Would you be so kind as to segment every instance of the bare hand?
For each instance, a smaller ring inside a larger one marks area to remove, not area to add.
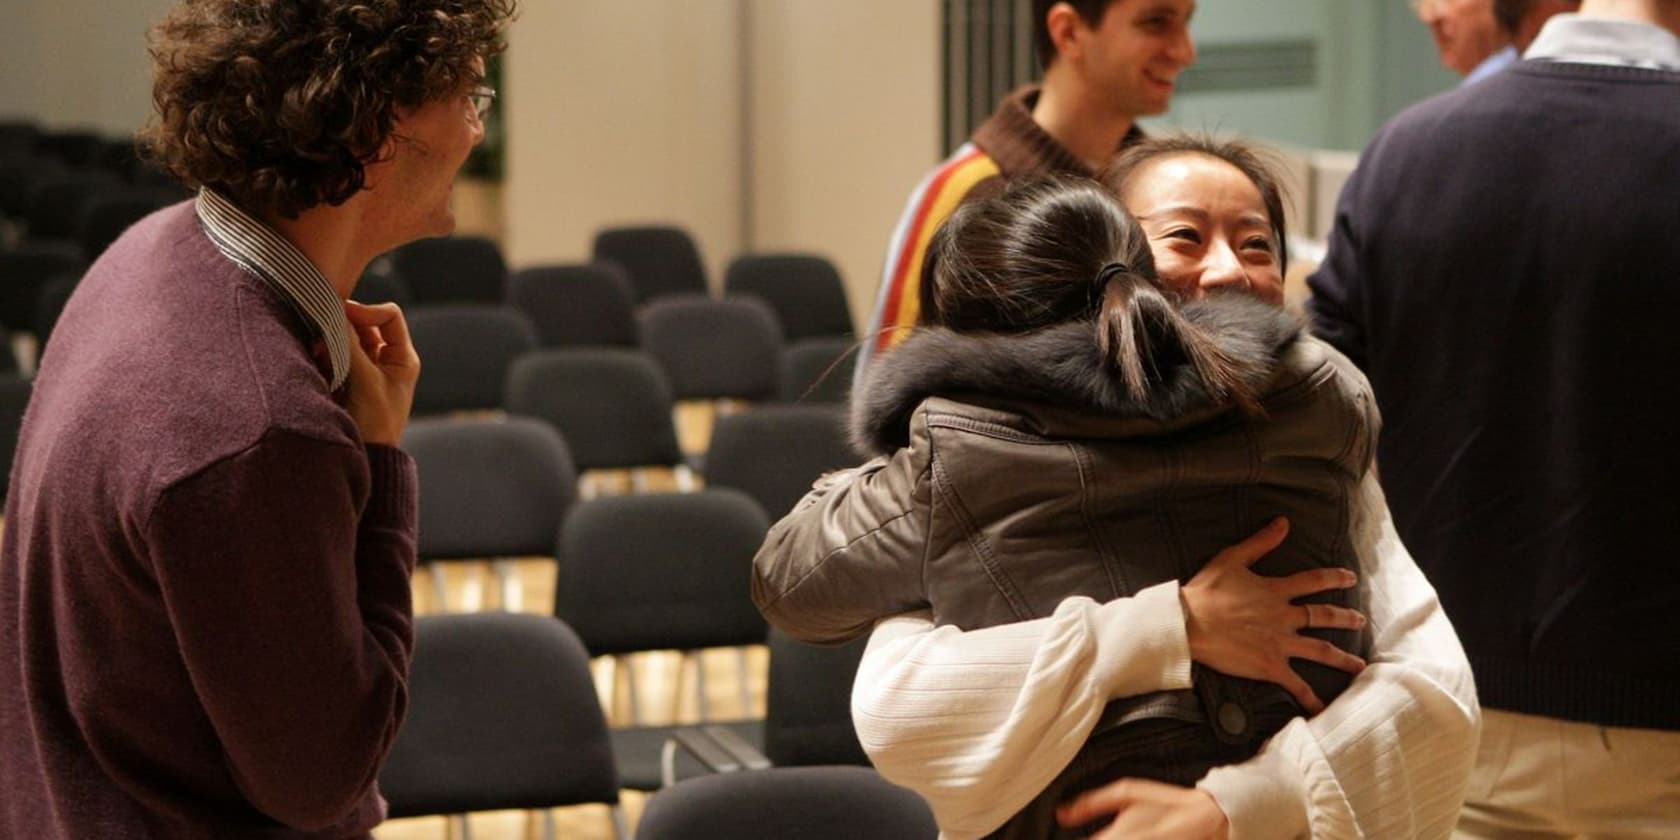
[[[1112,813],[1114,821],[1094,836],[1099,840],[1227,840],[1229,832],[1228,818],[1210,794],[1195,788],[1186,788],[1144,779],[1121,779],[1083,794],[1057,809],[1057,821],[1065,828],[1078,828]]]
[[[411,342],[406,322],[399,307],[393,303],[366,305],[346,300],[344,312],[357,340],[352,343],[347,409],[366,442],[394,446],[400,442],[412,407],[415,386],[420,372],[420,360]]]
[[[1249,567],[1282,543],[1288,532],[1288,521],[1280,517],[1252,536],[1216,555],[1180,592],[1186,615],[1187,635],[1192,659],[1226,674],[1276,683],[1288,691],[1305,710],[1316,715],[1324,705],[1304,680],[1289,666],[1291,657],[1313,661],[1351,673],[1362,671],[1365,661],[1323,640],[1300,634],[1302,628],[1358,629],[1365,625],[1365,617],[1357,611],[1329,604],[1292,604],[1290,600],[1322,591],[1351,588],[1358,577],[1348,569],[1320,568],[1278,578],[1257,575]]]

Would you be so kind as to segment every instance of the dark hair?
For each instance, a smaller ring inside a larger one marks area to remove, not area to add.
[[[997,198],[963,204],[934,235],[929,247],[933,266],[923,282],[922,322],[962,332],[1024,332],[1073,321],[1090,320],[1103,355],[1117,369],[1128,392],[1136,399],[1145,400],[1166,366],[1189,363],[1213,393],[1257,413],[1258,401],[1240,376],[1240,363],[1219,348],[1209,335],[1182,315],[1174,298],[1161,287],[1145,231],[1109,190],[1094,180],[1054,176],[1019,180]]]
[[[1287,271],[1288,261],[1284,187],[1277,173],[1278,165],[1267,152],[1240,140],[1218,140],[1206,135],[1183,134],[1148,138],[1129,146],[1115,158],[1099,177],[1118,196],[1124,196],[1127,183],[1145,163],[1158,158],[1184,154],[1203,155],[1229,164],[1237,169],[1254,184],[1260,194],[1276,244],[1280,274]]]
[[[1058,54],[1050,35],[1047,20],[1049,10],[1058,3],[1064,3],[1072,7],[1091,28],[1099,25],[1109,6],[1120,0],[1033,0],[1032,6],[1034,42],[1041,70],[1047,70]]]
[[[208,186],[224,193],[249,212],[292,218],[317,204],[340,204],[363,188],[366,169],[391,139],[398,110],[415,108],[481,81],[474,60],[501,52],[503,28],[513,13],[516,0],[184,0],[149,32],[155,70],[153,99],[156,115],[139,137],[142,154],[190,186]]]
[[[1522,18],[1533,4],[1533,0],[1493,0],[1493,15],[1500,30],[1509,36],[1515,34],[1521,23]]]

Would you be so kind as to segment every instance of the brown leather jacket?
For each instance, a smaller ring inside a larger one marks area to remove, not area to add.
[[[1209,558],[1283,514],[1292,521],[1289,540],[1254,567],[1261,574],[1282,575],[1319,566],[1357,567],[1348,525],[1357,487],[1371,464],[1380,420],[1366,380],[1342,354],[1302,332],[1298,319],[1282,310],[1241,296],[1217,296],[1185,305],[1185,316],[1210,328],[1227,352],[1250,362],[1250,382],[1262,397],[1264,416],[1250,416],[1213,400],[1189,366],[1167,367],[1150,401],[1131,401],[1098,349],[1090,323],[1073,323],[1024,335],[975,335],[926,328],[875,364],[853,414],[854,443],[877,457],[859,467],[827,475],[769,534],[755,561],[754,598],[770,623],[803,640],[833,643],[865,633],[881,617],[930,607],[937,623],[969,629],[1047,616],[1068,596],[1115,599],[1167,580],[1188,581]],[[1222,742],[1254,748],[1299,710],[1282,689],[1197,668],[1195,690],[1116,700],[1098,731],[1148,717],[1204,722]],[[1308,662],[1296,667],[1326,702],[1346,687],[1348,675]],[[1312,631],[1357,654],[1366,652],[1360,633]],[[1314,600],[1358,607],[1358,591],[1315,596]]]

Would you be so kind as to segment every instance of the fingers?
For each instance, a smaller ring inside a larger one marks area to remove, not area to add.
[[[1288,599],[1325,591],[1347,589],[1357,585],[1358,577],[1353,571],[1345,568],[1326,567],[1301,572],[1281,578],[1275,579],[1275,586],[1278,592]]]
[[[1288,692],[1302,708],[1312,715],[1316,715],[1324,709],[1324,705],[1311,688],[1293,669],[1286,666],[1274,681]]]
[[[1278,517],[1248,538],[1220,552],[1211,560],[1209,565],[1229,565],[1240,564],[1244,566],[1250,566],[1282,544],[1288,533],[1289,523],[1285,517]]]
[[[1363,614],[1355,610],[1330,604],[1309,603],[1300,605],[1303,623],[1295,629],[1310,628],[1356,630],[1364,627],[1367,621]]]
[[[1290,657],[1311,661],[1352,674],[1356,674],[1362,671],[1366,664],[1364,660],[1324,640],[1303,636],[1295,636],[1286,647],[1286,652]]]
[[[417,368],[419,359],[412,345],[406,320],[399,306],[393,303],[368,305],[346,300],[344,310],[348,321],[371,358],[378,364]]]
[[[1102,817],[1116,813],[1131,804],[1135,798],[1134,788],[1140,783],[1130,779],[1122,779],[1080,795],[1072,801],[1057,808],[1056,815],[1058,823],[1064,827],[1072,828],[1084,825]]]

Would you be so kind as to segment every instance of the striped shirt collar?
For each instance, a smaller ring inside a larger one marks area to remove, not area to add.
[[[225,257],[270,285],[301,315],[308,326],[325,344],[331,363],[331,390],[337,391],[347,381],[350,367],[350,338],[342,299],[324,275],[296,247],[267,225],[245,212],[219,193],[209,188],[201,188],[196,203],[196,213],[208,236]]]

